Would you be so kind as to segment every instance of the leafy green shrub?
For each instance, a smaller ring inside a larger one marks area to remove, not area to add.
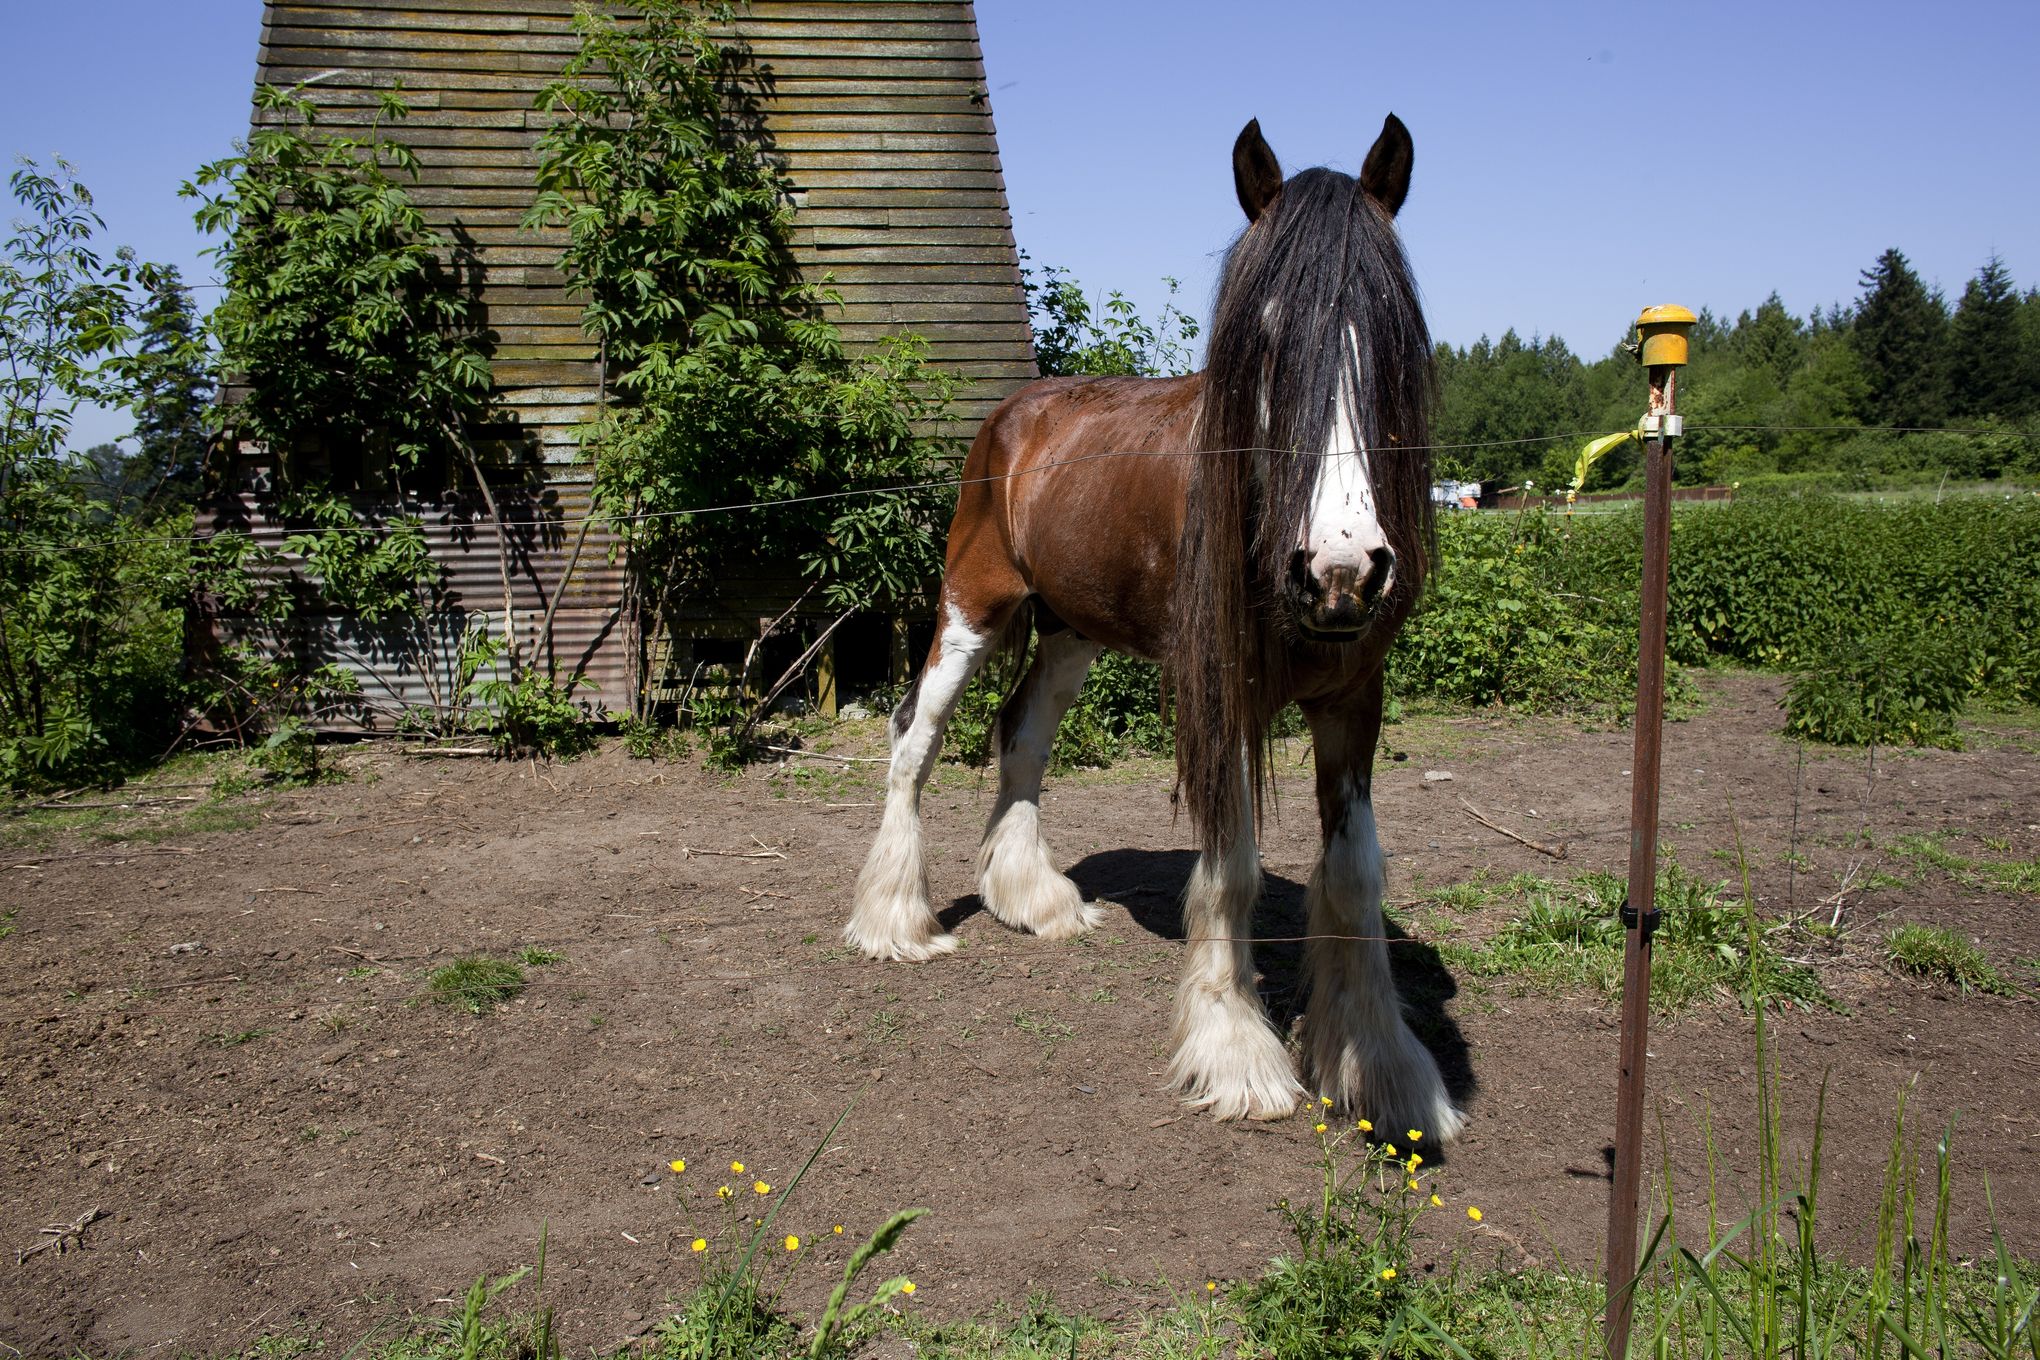
[[[1719,659],[1796,673],[1787,719],[1794,733],[1825,741],[1949,743],[1965,703],[2040,702],[2040,509],[2040,498],[1967,497],[1882,504],[1783,494],[1679,507],[1672,521],[1667,645],[1671,662],[1698,667]],[[1448,515],[1439,526],[1440,555],[1429,593],[1389,658],[1390,687],[1400,698],[1535,708],[1622,707],[1634,687],[1641,549],[1640,512],[1568,516],[1540,511],[1518,515]]]
[[[1163,756],[1173,751],[1173,716],[1164,709],[1161,668],[1152,663],[1109,652],[1099,658],[1060,725],[1051,752],[1051,769],[1101,768],[1136,751]],[[1011,662],[993,662],[965,688],[946,732],[945,752],[950,759],[975,768],[989,764],[996,754],[996,731],[999,712],[1016,682]]]
[[[0,552],[0,786],[43,787],[103,777],[158,757],[172,737],[177,713],[189,518],[168,515],[144,535],[117,504],[97,498],[85,469],[64,450],[73,415],[88,403],[115,405],[135,397],[150,367],[125,352],[135,339],[136,294],[163,283],[163,270],[138,263],[128,251],[106,260],[95,243],[104,226],[87,191],[61,162],[52,173],[26,161],[9,178],[13,198],[23,211],[0,249]]]
[[[950,503],[936,467],[954,376],[928,362],[925,342],[900,335],[863,354],[850,354],[825,310],[834,297],[803,279],[791,253],[791,188],[759,114],[762,79],[745,44],[718,21],[728,10],[672,0],[634,0],[627,15],[585,7],[574,20],[580,47],[538,101],[555,118],[538,143],[538,194],[525,223],[566,229],[561,267],[612,372],[618,405],[587,437],[596,461],[595,499],[626,541],[636,604],[652,629],[679,630],[685,608],[715,594],[719,584],[795,565],[827,606],[844,614],[918,599],[941,569],[940,526]],[[681,512],[703,506],[753,507],[699,515]],[[715,749],[715,760],[741,759],[741,750]],[[884,497],[845,494],[891,487]],[[698,705],[695,726],[712,726]]]
[[[1894,744],[1960,747],[1957,721],[1972,692],[1973,661],[1963,638],[1894,636],[1887,632],[1874,635],[1827,659],[1822,669],[1803,672],[1794,677],[1785,700],[1788,733],[1805,739],[1842,745]]]
[[[1540,512],[1524,516],[1456,515],[1440,518],[1438,558],[1422,604],[1391,651],[1388,664],[1389,687],[1399,698],[1538,709],[1620,708],[1633,700],[1636,673],[1635,578],[1606,570],[1594,554],[1581,551],[1591,537],[1608,531],[1583,519],[1577,527]]]
[[[528,668],[509,678],[496,676],[472,681],[465,692],[481,710],[468,720],[488,733],[498,752],[504,755],[540,755],[557,759],[570,759],[594,748],[597,738],[589,709],[573,701],[573,693],[582,681],[559,682]]]

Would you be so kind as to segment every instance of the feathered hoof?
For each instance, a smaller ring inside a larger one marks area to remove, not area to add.
[[[956,950],[958,942],[954,935],[927,928],[917,930],[889,924],[873,926],[854,917],[844,930],[844,940],[870,959],[911,962],[924,962]]]
[[[1399,1018],[1388,1033],[1376,1035],[1330,1032],[1321,1034],[1306,1020],[1306,1050],[1310,1071],[1321,1093],[1343,1112],[1369,1119],[1379,1130],[1400,1133],[1418,1129],[1429,1143],[1443,1144],[1459,1136],[1468,1118],[1454,1106],[1433,1056]]]
[[[1179,1042],[1164,1079],[1168,1087],[1178,1092],[1186,1105],[1222,1119],[1274,1120],[1290,1116],[1305,1096],[1283,1043],[1266,1018],[1237,998],[1229,997],[1220,1002],[1205,1002],[1198,1013],[1179,1017]]]

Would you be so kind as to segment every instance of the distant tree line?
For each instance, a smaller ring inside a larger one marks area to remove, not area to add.
[[[1846,485],[1912,477],[1991,478],[2040,474],[2040,289],[2019,290],[2003,261],[1992,255],[1953,305],[1922,281],[1901,251],[1891,248],[1863,275],[1859,299],[1799,318],[1775,294],[1731,322],[1704,310],[1693,330],[1691,363],[1682,375],[1678,404],[1689,428],[1677,458],[1680,481],[1718,483],[1793,473]],[[1441,451],[1437,462],[1445,475],[1556,488],[1569,483],[1578,441],[1514,443],[1574,432],[1612,433],[1636,424],[1644,390],[1634,356],[1618,345],[1597,361],[1583,361],[1558,337],[1524,339],[1512,330],[1465,348],[1437,346],[1440,407],[1433,434],[1441,446],[1489,445]],[[1607,457],[1594,471],[1589,490],[1621,486],[1638,470],[1632,447]]]

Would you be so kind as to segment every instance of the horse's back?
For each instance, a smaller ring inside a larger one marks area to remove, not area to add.
[[[1007,399],[987,418],[970,451],[950,540],[949,576],[958,587],[964,574],[1037,596],[1064,622],[1098,643],[1137,655],[1158,658],[1167,636],[1169,587],[1182,528],[1191,441],[1203,375],[1176,378],[1049,378],[1032,383]]]

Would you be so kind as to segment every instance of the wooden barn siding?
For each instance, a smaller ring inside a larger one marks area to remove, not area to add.
[[[737,26],[775,82],[766,118],[795,190],[794,252],[807,276],[841,294],[836,318],[852,351],[904,330],[926,338],[932,359],[968,381],[942,433],[966,440],[998,401],[1037,374],[972,8],[969,3],[762,0],[740,10]],[[361,132],[375,119],[378,93],[401,81],[411,116],[387,130],[417,149],[422,171],[409,193],[435,224],[458,228],[480,254],[499,397],[547,466],[562,505],[585,506],[586,480],[575,432],[599,402],[600,366],[556,264],[565,233],[519,226],[534,193],[535,145],[548,120],[532,104],[576,48],[570,0],[274,0],[265,6],[259,66],[261,80],[284,88],[306,81],[325,128]],[[636,630],[618,615],[622,579],[610,534],[591,533],[558,623],[558,658],[582,667],[596,685],[581,695],[609,708],[628,708],[640,680]],[[433,534],[434,552],[454,581],[457,610],[438,623],[455,641],[473,611],[501,623],[492,534]],[[719,598],[690,610],[686,629],[699,635],[755,635],[760,617],[777,614],[798,590],[788,575],[727,583]],[[542,551],[519,560],[519,615],[550,592],[565,559]],[[230,497],[205,515],[220,526],[248,516],[260,535],[279,535],[251,500]],[[360,659],[366,689],[421,696],[417,679]],[[308,618],[306,645],[339,645],[346,620]],[[241,625],[215,618],[207,636],[229,641]]]
[[[740,10],[736,26],[775,81],[766,121],[795,186],[795,254],[810,279],[828,279],[844,300],[836,318],[853,350],[905,329],[925,337],[935,360],[968,379],[946,433],[966,438],[995,404],[1036,373],[972,7],[961,3],[832,3],[764,0]],[[571,0],[352,0],[348,3],[277,2],[265,6],[262,78],[280,86],[317,78],[310,90],[329,126],[360,128],[374,116],[375,92],[401,79],[413,115],[392,131],[419,150],[422,172],[413,196],[436,222],[459,225],[481,250],[503,400],[534,436],[548,463],[576,460],[572,432],[597,397],[595,355],[554,264],[563,234],[527,231],[517,224],[531,196],[534,145],[547,120],[531,104],[575,48]]]

